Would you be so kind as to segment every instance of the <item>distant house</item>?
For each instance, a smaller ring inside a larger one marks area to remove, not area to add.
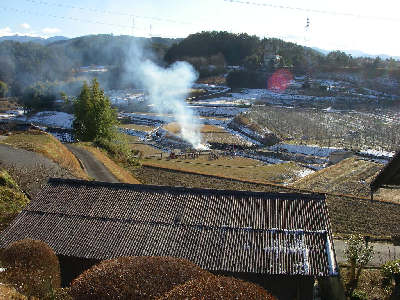
[[[380,188],[393,189],[400,189],[400,151],[398,151],[388,163],[380,172],[374,179],[370,184],[371,192],[371,200],[373,200],[373,194],[377,192]]]
[[[232,276],[255,282],[265,287],[281,299],[312,299],[312,291],[315,278],[332,280],[338,273],[325,197],[320,194],[272,193],[141,185],[115,184],[90,181],[52,179],[1,235],[0,244],[2,248],[15,241],[25,238],[39,239],[50,245],[59,256],[64,284],[98,261],[121,256],[169,256],[185,258],[214,273]]]
[[[345,151],[341,150],[339,151],[334,151],[329,154],[329,164],[336,164],[345,159],[350,157],[354,156],[354,152],[352,151]]]

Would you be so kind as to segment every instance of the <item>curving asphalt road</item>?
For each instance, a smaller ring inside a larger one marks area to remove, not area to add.
[[[113,183],[117,183],[119,182],[115,177],[103,164],[103,163],[96,159],[91,153],[86,150],[76,146],[69,144],[65,144],[66,147],[81,161],[84,166],[85,170],[89,176],[93,178],[97,181],[108,182]]]

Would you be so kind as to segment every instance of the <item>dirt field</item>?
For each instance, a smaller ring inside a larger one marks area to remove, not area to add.
[[[118,127],[122,128],[126,128],[140,131],[149,132],[155,128],[155,127],[143,125],[131,124],[123,124]]]
[[[194,159],[173,159],[169,160],[165,158],[161,159],[143,159],[143,165],[148,166],[167,168],[182,171],[195,172],[201,174],[232,178],[234,179],[255,181],[265,183],[288,183],[296,180],[304,169],[304,168],[294,163],[288,163],[272,165],[268,165],[252,159],[237,157],[234,158],[223,156],[216,160],[209,160],[207,155],[202,155],[198,158]]]

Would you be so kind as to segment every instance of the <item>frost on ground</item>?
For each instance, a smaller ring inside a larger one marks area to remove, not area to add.
[[[339,151],[343,151],[342,149],[336,148],[321,147],[313,145],[300,145],[284,144],[280,143],[282,144],[277,144],[268,148],[273,151],[280,151],[294,153],[298,153],[306,155],[316,156],[323,157],[329,157],[329,156],[332,152]]]
[[[360,151],[361,154],[365,154],[370,155],[377,157],[391,158],[392,157],[395,155],[395,152],[390,152],[382,150],[367,149],[365,150]]]
[[[308,169],[303,169],[305,170],[300,170],[297,174],[298,177],[301,178],[305,177],[315,172],[314,170]]]

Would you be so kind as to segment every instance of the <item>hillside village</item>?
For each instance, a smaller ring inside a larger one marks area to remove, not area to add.
[[[93,35],[38,44],[13,41],[0,41],[0,58],[15,49],[27,54],[33,49],[50,55],[42,61],[6,57],[16,63],[13,73],[0,72],[0,128],[0,295],[5,299],[378,299],[400,299],[400,109],[400,61],[392,59],[353,58],[340,51],[323,54],[316,50],[280,40],[220,32],[201,32],[182,39],[137,39],[126,36]],[[123,53],[131,42],[142,51]],[[39,71],[20,76],[17,69],[26,74],[28,63]],[[50,74],[41,71],[53,63]]]

